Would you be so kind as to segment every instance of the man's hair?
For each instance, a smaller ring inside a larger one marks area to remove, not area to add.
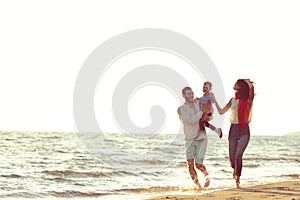
[[[207,85],[211,86],[209,87],[212,88],[212,83],[208,81],[204,82],[203,85],[209,84]]]
[[[189,87],[184,87],[182,90],[182,94],[185,94],[185,91],[188,90],[193,90]]]

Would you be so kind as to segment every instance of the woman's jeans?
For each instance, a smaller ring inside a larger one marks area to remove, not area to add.
[[[241,127],[236,124],[231,124],[229,134],[228,141],[229,139],[229,155],[231,167],[236,170],[235,171],[236,176],[241,176],[242,166],[242,157],[245,150],[249,142],[250,138],[250,132],[248,124],[246,124]]]

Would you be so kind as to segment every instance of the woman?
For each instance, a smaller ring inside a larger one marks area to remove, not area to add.
[[[251,115],[252,105],[254,97],[254,88],[252,82],[248,79],[238,79],[233,88],[235,91],[235,97],[232,98],[223,109],[221,109],[215,98],[212,93],[212,100],[215,104],[217,109],[220,114],[224,114],[226,112],[230,109],[230,120],[231,124],[229,132],[229,155],[231,167],[233,168],[233,179],[235,179],[237,188],[241,187],[240,186],[240,179],[242,168],[242,157],[245,150],[249,142],[250,136],[249,124],[251,120]]]

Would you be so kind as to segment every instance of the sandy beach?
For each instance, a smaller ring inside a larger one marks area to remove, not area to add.
[[[164,199],[173,200],[191,200],[189,199],[198,200],[198,199],[205,200],[214,200],[212,199],[228,200],[261,199],[269,199],[300,200],[300,180],[295,181],[291,181],[274,183],[262,185],[258,185],[249,187],[245,187],[238,189],[233,189],[218,191],[213,192],[200,195],[166,195],[151,197],[146,200],[166,200]]]

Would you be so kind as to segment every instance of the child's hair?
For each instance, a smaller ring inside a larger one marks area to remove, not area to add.
[[[204,85],[208,84],[210,86],[210,90],[212,87],[212,83],[208,81],[204,82],[203,86]]]

